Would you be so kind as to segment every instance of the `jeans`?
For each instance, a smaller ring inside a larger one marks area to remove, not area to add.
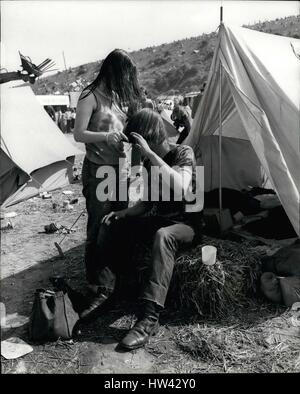
[[[142,271],[142,279],[143,287],[140,294],[140,299],[151,301],[163,307],[165,302],[173,272],[176,253],[181,245],[187,245],[191,244],[195,236],[195,231],[191,226],[161,217],[129,217],[111,223],[109,226],[105,225],[101,226],[98,236],[98,256],[100,257],[98,263],[98,282],[101,288],[111,291],[114,290],[116,275],[126,272],[131,268],[135,268],[131,258],[136,244],[146,241],[152,240],[152,258],[147,263],[146,269]]]
[[[101,221],[104,216],[110,212],[124,209],[128,206],[128,201],[110,201],[112,200],[101,201],[97,198],[96,191],[97,187],[104,178],[96,178],[97,171],[100,165],[96,164],[85,158],[83,163],[82,174],[83,194],[86,200],[86,207],[88,216],[87,227],[87,233],[85,249],[85,255],[86,275],[87,281],[91,284],[97,284],[97,276],[96,274],[99,257],[97,253],[97,238],[101,225],[102,227]],[[119,171],[118,166],[114,166],[116,171]],[[117,194],[118,187],[116,191]]]

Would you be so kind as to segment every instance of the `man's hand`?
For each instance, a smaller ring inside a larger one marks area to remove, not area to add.
[[[122,219],[126,217],[127,209],[123,209],[125,210],[116,211],[116,212],[113,211],[103,217],[101,223],[103,223],[107,225],[110,225],[112,221]]]
[[[134,138],[136,144],[139,148],[141,152],[142,155],[148,157],[152,152],[152,151],[147,142],[140,134],[133,132],[129,134]]]

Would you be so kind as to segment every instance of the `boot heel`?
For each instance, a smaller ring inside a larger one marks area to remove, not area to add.
[[[153,329],[150,334],[150,336],[154,336],[158,333],[159,329],[159,323],[157,323],[155,327]]]

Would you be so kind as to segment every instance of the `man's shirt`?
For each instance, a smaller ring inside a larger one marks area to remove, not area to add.
[[[168,218],[176,222],[189,224],[195,227],[195,222],[197,224],[202,213],[202,208],[196,211],[191,213],[187,207],[195,203],[192,201],[187,201],[183,195],[181,201],[176,201],[174,194],[174,190],[171,186],[169,181],[168,185],[162,181],[162,175],[159,176],[159,183],[155,182],[151,182],[151,177],[152,165],[149,159],[144,162],[144,166],[148,174],[148,200],[152,207],[151,212],[156,215]],[[195,196],[196,190],[196,159],[192,148],[186,145],[171,145],[171,150],[162,159],[172,168],[177,167],[179,170],[189,166],[192,172],[192,176],[190,186],[190,190]],[[154,192],[159,201],[151,201],[152,188],[155,188]],[[169,188],[169,195],[163,192],[165,188]],[[165,201],[165,198],[170,196],[169,201]]]

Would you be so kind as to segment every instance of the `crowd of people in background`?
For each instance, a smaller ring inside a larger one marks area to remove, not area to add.
[[[51,118],[53,120],[63,133],[69,133],[73,132],[75,124],[76,114],[76,109],[74,108],[62,107],[46,106],[44,107],[46,111]]]
[[[134,114],[143,108],[149,108],[159,113],[160,113],[165,109],[173,111],[170,116],[173,123],[179,134],[177,144],[181,144],[185,140],[189,133],[191,128],[193,117],[194,119],[196,111],[204,92],[206,83],[204,83],[201,88],[199,94],[189,101],[186,97],[181,98],[176,97],[172,100],[159,100],[151,99],[147,91],[143,86],[141,89],[141,97],[139,101],[132,101],[130,106],[128,109],[128,117],[130,118]],[[51,118],[57,125],[63,133],[72,133],[74,129],[76,116],[76,108],[70,108],[62,106],[44,106],[45,110]]]

